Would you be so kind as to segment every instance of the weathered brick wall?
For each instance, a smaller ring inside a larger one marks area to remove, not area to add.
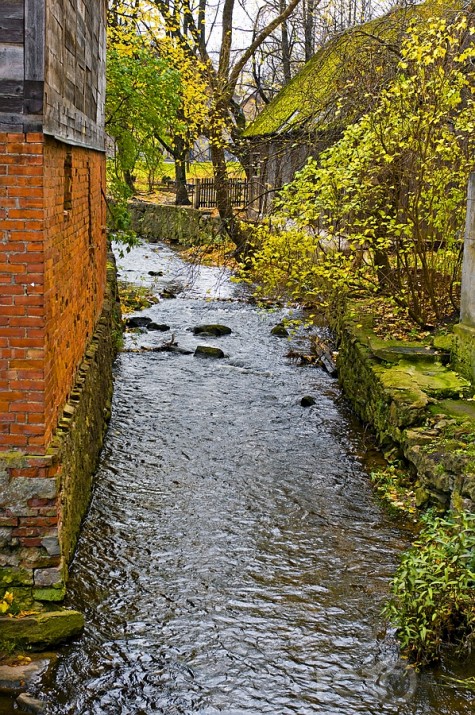
[[[18,449],[30,454],[44,454],[57,423],[59,413],[72,386],[76,372],[101,312],[104,294],[106,254],[104,203],[102,193],[104,174],[104,156],[98,152],[67,146],[41,134],[0,134],[0,294],[0,451]]]
[[[102,194],[104,183],[104,156],[98,152],[68,146],[48,138],[45,145],[44,164],[45,174],[44,193],[45,201],[44,280],[45,330],[45,405],[46,409],[45,444],[48,444],[57,423],[59,413],[66,400],[77,370],[93,334],[102,309],[104,297],[106,270],[105,206]],[[67,195],[65,164],[70,164],[70,204]]]
[[[44,140],[42,134],[0,134],[0,373],[0,450],[17,449],[39,454],[44,448],[45,395],[44,386],[45,328],[43,285],[44,253],[44,191],[43,166]]]
[[[113,355],[111,306],[104,314],[107,250],[105,231],[105,207],[103,197],[105,158],[100,152],[65,145],[43,134],[0,134],[0,586],[11,588],[19,600],[27,603],[33,597],[45,600],[60,600],[63,595],[68,562],[87,502],[91,476],[101,443],[111,388],[111,363]]]

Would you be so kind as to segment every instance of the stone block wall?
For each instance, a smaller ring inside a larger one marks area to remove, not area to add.
[[[210,216],[208,212],[202,211],[189,206],[159,205],[143,201],[133,201],[129,203],[132,219],[132,227],[134,231],[151,241],[166,240],[180,243],[184,245],[196,245],[212,243],[218,239],[222,232],[222,226],[219,218]]]

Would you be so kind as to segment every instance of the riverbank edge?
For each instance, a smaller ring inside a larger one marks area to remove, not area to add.
[[[475,404],[472,400],[473,388],[470,382],[451,368],[457,361],[456,340],[453,334],[436,337],[429,342],[409,342],[382,340],[371,330],[371,319],[358,314],[354,307],[351,313],[342,306],[336,306],[330,321],[338,349],[337,365],[339,381],[358,418],[373,429],[383,452],[403,457],[413,478],[416,503],[418,507],[436,506],[445,509],[464,509],[475,512]]]
[[[13,604],[18,608],[33,612],[22,618],[0,617],[0,644],[3,651],[11,652],[17,648],[36,651],[45,650],[79,633],[84,623],[83,614],[60,607],[66,593],[69,564],[73,556],[82,522],[90,502],[94,476],[111,413],[113,386],[113,366],[122,333],[121,319],[117,288],[117,273],[114,255],[109,253],[107,269],[107,288],[102,312],[58,424],[55,435],[45,456],[37,458],[16,453],[1,454],[0,471],[4,478],[23,482],[16,489],[20,503],[24,485],[28,508],[41,503],[37,508],[45,510],[45,523],[58,524],[41,537],[33,555],[37,561],[30,564],[21,562],[21,546],[12,539],[0,571],[0,594],[9,591],[13,596]],[[23,469],[42,470],[43,477],[28,477],[36,490],[41,489],[42,479],[48,492],[43,498],[35,494],[34,500],[28,499],[28,481],[13,475]],[[17,529],[21,517],[12,515],[10,529]],[[23,507],[19,502],[17,511],[22,512]]]

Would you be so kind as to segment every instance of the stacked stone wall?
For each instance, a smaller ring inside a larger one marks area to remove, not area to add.
[[[218,239],[222,233],[222,225],[219,218],[211,216],[208,212],[189,207],[170,205],[162,205],[141,201],[132,201],[129,205],[131,213],[133,230],[150,241],[166,240],[189,245],[212,243]]]

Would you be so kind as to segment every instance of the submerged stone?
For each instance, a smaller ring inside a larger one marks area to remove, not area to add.
[[[84,626],[84,615],[77,611],[64,609],[59,611],[42,612],[19,618],[10,618],[6,616],[0,618],[0,642],[13,644],[17,647],[34,650],[43,650],[58,644],[80,634]]]
[[[28,713],[47,713],[47,704],[43,701],[36,698],[26,693],[22,693],[16,700],[16,702],[20,711]]]
[[[158,324],[154,322],[151,322],[146,326],[148,331],[156,331],[165,332],[170,330],[170,326],[166,324]]]
[[[152,323],[152,319],[148,317],[144,316],[135,316],[126,319],[125,323],[127,328],[146,327],[151,323]]]
[[[219,324],[211,324],[205,325],[195,326],[192,330],[195,335],[209,335],[217,337],[227,335],[232,333],[232,330],[227,326]]]
[[[15,694],[27,688],[37,685],[43,677],[47,676],[55,666],[57,662],[57,657],[54,653],[37,656],[33,655],[29,657],[20,656],[11,658],[9,661],[0,665],[0,692],[7,694]]]
[[[280,323],[273,327],[270,334],[278,337],[288,337],[289,333],[288,331],[282,323]]]
[[[208,346],[201,345],[196,347],[194,354],[197,357],[208,358],[221,359],[225,357],[224,352],[219,348]]]

